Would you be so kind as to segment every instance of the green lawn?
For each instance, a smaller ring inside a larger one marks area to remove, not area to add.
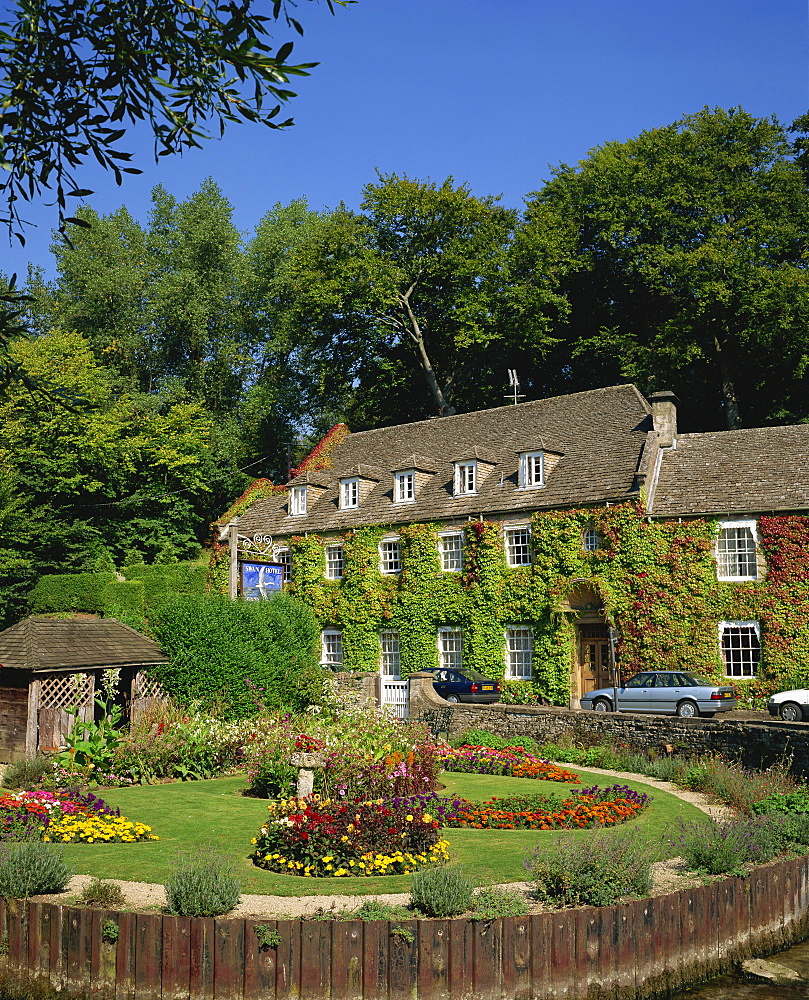
[[[212,780],[106,790],[102,797],[130,819],[150,824],[160,841],[134,844],[64,845],[65,856],[77,873],[162,884],[174,869],[179,852],[193,853],[209,844],[232,856],[242,876],[244,892],[287,896],[313,894],[401,892],[409,890],[409,875],[369,878],[309,879],[277,874],[255,868],[249,861],[251,843],[266,815],[267,802],[242,796],[243,777],[231,777]],[[482,878],[500,882],[524,880],[522,861],[527,850],[560,836],[582,838],[588,831],[560,832],[453,829],[446,832],[454,859],[467,864]],[[571,786],[537,780],[453,773],[443,774],[444,795],[459,795],[476,800],[521,793],[556,792]],[[705,813],[665,792],[654,791],[654,803],[636,820],[630,821],[656,840],[671,829],[676,818],[705,819]],[[582,776],[583,784],[609,784],[609,777],[571,768]],[[640,791],[649,791],[648,786],[630,781],[626,784]],[[620,827],[605,831],[612,836]]]

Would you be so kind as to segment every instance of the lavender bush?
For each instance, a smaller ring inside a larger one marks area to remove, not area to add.
[[[713,875],[742,871],[745,865],[766,862],[780,853],[789,837],[782,818],[765,816],[755,818],[741,817],[720,821],[714,820],[690,822],[680,821],[678,830],[669,841],[685,859],[692,869]]]
[[[651,866],[657,858],[657,848],[636,830],[625,830],[618,834],[596,829],[586,837],[562,838],[551,848],[537,847],[524,863],[534,882],[534,892],[541,901],[557,907],[586,905],[595,906],[610,905],[627,896],[633,897],[647,895],[652,887]]]

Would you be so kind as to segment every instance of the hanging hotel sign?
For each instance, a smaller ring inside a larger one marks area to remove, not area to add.
[[[246,562],[240,562],[241,580],[241,595],[244,600],[253,601],[267,600],[276,592],[282,590],[283,582],[283,567],[277,564]]]

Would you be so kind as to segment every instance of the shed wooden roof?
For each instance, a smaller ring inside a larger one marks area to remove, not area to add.
[[[343,530],[361,524],[463,519],[480,513],[519,512],[624,500],[637,494],[634,483],[639,457],[652,424],[649,405],[633,385],[622,385],[503,407],[348,434],[333,449],[329,468],[322,471],[330,485],[312,503],[307,516],[289,516],[287,495],[272,496],[255,502],[239,519],[239,533],[269,532],[280,537],[311,531]],[[357,509],[339,508],[338,479],[354,475],[358,466],[372,465],[383,471]],[[485,455],[490,470],[475,495],[453,496],[453,461]],[[518,480],[519,454],[544,449],[552,456],[545,488],[520,490]],[[414,503],[393,503],[393,473],[384,471],[416,467],[433,469],[435,474],[420,486]],[[305,482],[302,477],[290,481],[290,486]]]
[[[73,618],[69,619],[32,616],[0,633],[0,668],[9,669],[41,671],[156,664],[168,662],[168,658],[159,645],[131,628],[112,618]]]

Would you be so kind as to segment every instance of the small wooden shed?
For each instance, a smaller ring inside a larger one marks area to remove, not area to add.
[[[148,667],[169,662],[158,644],[117,620],[86,615],[67,618],[32,616],[0,633],[0,761],[8,762],[59,746],[73,721],[66,709],[78,706],[83,720],[91,721],[99,711],[94,701],[104,669],[120,670],[116,699],[130,716],[143,699],[159,698],[162,694],[159,684],[148,674]]]

